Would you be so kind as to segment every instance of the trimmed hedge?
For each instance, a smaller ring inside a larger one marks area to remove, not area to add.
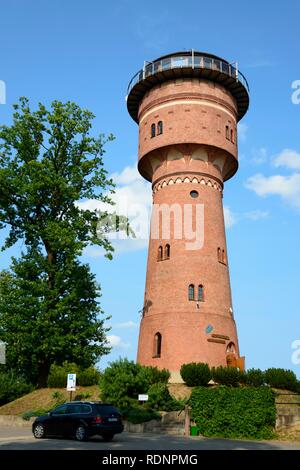
[[[47,382],[47,386],[50,388],[66,388],[67,384],[67,374],[71,373],[78,374],[79,368],[75,363],[70,363],[66,361],[61,365],[53,364],[51,365],[49,374]]]
[[[272,387],[281,389],[285,389],[296,392],[299,391],[299,384],[296,376],[294,372],[290,370],[278,368],[270,368],[265,371],[265,381],[268,385]]]
[[[181,365],[180,373],[183,380],[188,386],[206,386],[212,377],[210,369],[207,363],[196,363],[189,363]]]
[[[273,431],[276,419],[275,394],[269,387],[252,388],[248,387],[235,388],[223,386],[213,388],[198,387],[193,390],[189,403],[191,407],[191,418],[195,421],[201,435],[208,437],[240,438],[261,439],[269,439],[273,437]]]
[[[212,374],[213,380],[217,383],[221,385],[225,385],[229,386],[236,387],[240,384],[238,383],[244,383],[245,379],[245,374],[238,369],[234,367],[228,367],[218,366],[220,367],[212,368]]]
[[[72,373],[76,373],[77,377],[76,378],[77,385],[86,386],[97,385],[99,382],[101,374],[93,365],[85,369],[81,369],[77,364],[65,361],[62,365],[51,364],[50,371],[47,382],[47,386],[50,388],[65,388],[67,384],[67,374]]]
[[[253,368],[248,370],[245,374],[245,381],[246,385],[255,387],[259,387],[265,384],[265,376],[264,372],[259,369],[255,369]]]
[[[99,384],[100,379],[101,375],[98,369],[97,369],[93,366],[91,366],[86,369],[80,370],[79,370],[77,378],[77,384],[80,386],[90,386]]]

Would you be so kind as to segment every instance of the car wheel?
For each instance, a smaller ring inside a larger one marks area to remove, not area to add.
[[[114,434],[105,434],[102,436],[104,441],[109,442],[113,440],[114,436]]]
[[[82,441],[86,440],[87,436],[87,432],[85,426],[83,425],[78,425],[75,431],[75,436],[76,440],[81,441]]]
[[[33,433],[34,437],[38,439],[41,439],[45,437],[45,426],[43,424],[39,423],[34,426]]]

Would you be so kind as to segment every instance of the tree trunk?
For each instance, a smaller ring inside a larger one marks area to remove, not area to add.
[[[50,369],[50,364],[48,361],[44,361],[40,363],[38,369],[37,388],[43,388],[47,387],[47,381]]]

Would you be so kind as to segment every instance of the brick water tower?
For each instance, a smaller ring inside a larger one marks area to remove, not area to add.
[[[138,168],[141,175],[152,184],[155,219],[152,223],[149,245],[145,295],[141,321],[137,359],[140,364],[170,369],[172,382],[181,381],[179,372],[182,364],[192,362],[207,362],[210,366],[227,365],[243,367],[244,362],[239,353],[237,333],[232,304],[222,200],[224,182],[232,177],[238,169],[237,140],[237,123],[245,114],[249,105],[249,89],[246,79],[238,70],[237,66],[211,54],[193,51],[165,55],[152,62],[145,62],[143,69],[132,78],[128,88],[127,105],[130,115],[139,124],[139,135]],[[202,224],[203,240],[195,250],[189,237],[178,225],[185,217],[185,207],[191,208],[192,225],[195,230]],[[163,232],[163,223],[170,221],[170,231]],[[201,218],[197,219],[197,206],[200,210]]]

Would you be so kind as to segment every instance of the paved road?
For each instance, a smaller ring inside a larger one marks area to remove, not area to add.
[[[300,443],[292,443],[273,441],[266,442],[230,440],[224,439],[209,439],[197,437],[181,437],[164,435],[124,433],[117,435],[111,443],[105,443],[100,437],[91,439],[86,442],[78,442],[73,440],[59,439],[49,439],[37,440],[32,436],[30,428],[21,428],[4,426],[0,428],[0,450],[26,450],[30,449],[39,450],[51,449],[60,450],[84,450],[88,449],[95,450],[134,450],[138,449],[145,450],[300,450]]]

